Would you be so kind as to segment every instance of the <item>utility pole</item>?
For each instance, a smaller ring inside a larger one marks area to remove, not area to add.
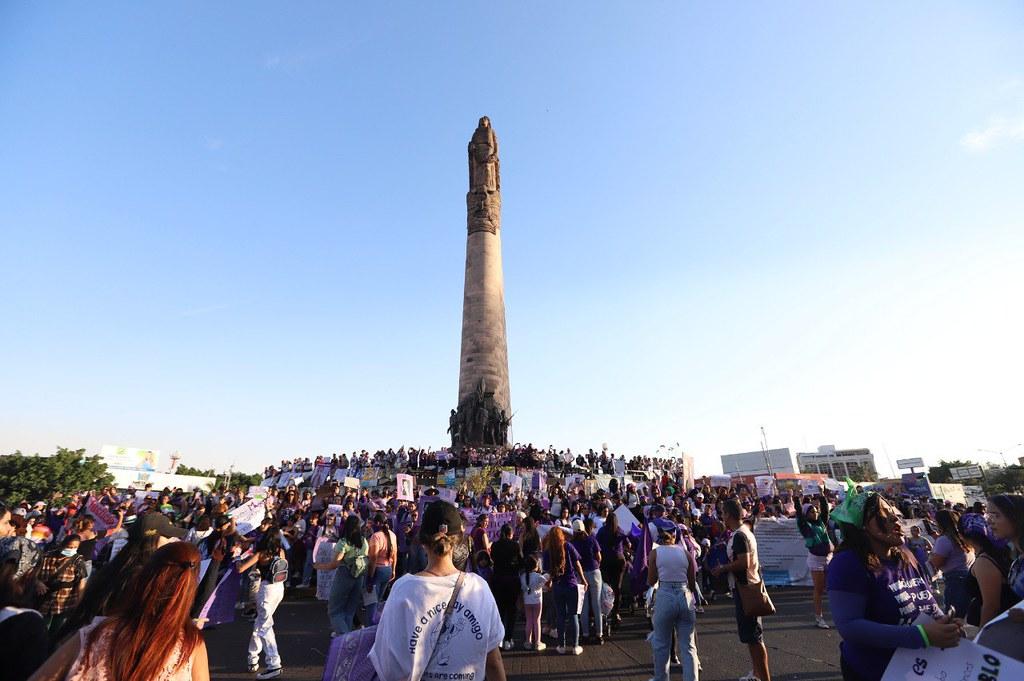
[[[765,462],[768,475],[773,476],[773,473],[767,446],[767,441],[765,429],[762,425],[760,429],[762,437],[761,442],[761,447]]]

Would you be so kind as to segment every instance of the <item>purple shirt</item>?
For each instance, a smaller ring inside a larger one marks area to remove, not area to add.
[[[597,539],[603,554],[608,555],[616,555],[619,559],[624,558],[624,548],[628,540],[626,536],[619,532],[613,532],[606,524],[597,532]]]
[[[918,641],[919,635],[909,627],[923,614],[935,619],[942,615],[931,590],[929,580],[920,569],[895,560],[882,561],[880,570],[876,573],[869,571],[855,551],[844,550],[836,554],[829,566],[827,574],[827,587],[829,592],[843,592],[863,598],[863,613],[836,613],[833,606],[833,615],[842,635],[847,620],[856,628],[860,620],[883,625],[897,625],[899,630],[879,630],[880,635],[866,638],[871,642],[846,640],[845,634],[840,646],[842,656],[858,675],[865,680],[880,679],[896,648],[906,646],[905,635],[916,645],[924,645]]]
[[[554,577],[554,585],[561,588],[576,588],[578,581],[575,566],[576,561],[580,561],[580,555],[576,548],[568,541],[565,545],[565,572],[560,576]],[[544,551],[543,556],[543,567],[544,571],[550,573],[551,569],[550,555],[548,551]]]
[[[588,535],[585,537],[571,540],[572,546],[579,552],[581,566],[584,572],[589,572],[599,570],[599,562],[596,557],[600,551],[600,547],[595,537]]]

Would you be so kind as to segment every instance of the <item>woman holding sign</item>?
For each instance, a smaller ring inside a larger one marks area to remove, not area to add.
[[[903,532],[898,511],[876,493],[859,494],[850,482],[845,502],[832,512],[833,519],[840,523],[844,539],[830,565],[827,580],[829,596],[834,622],[842,638],[839,651],[844,681],[880,681],[896,648],[954,647],[962,636],[962,622],[941,613],[930,587],[930,581],[924,569],[903,545]]]

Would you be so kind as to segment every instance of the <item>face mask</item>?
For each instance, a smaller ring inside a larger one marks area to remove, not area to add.
[[[61,550],[61,555],[67,557],[71,557],[77,554],[77,549],[71,548]]]

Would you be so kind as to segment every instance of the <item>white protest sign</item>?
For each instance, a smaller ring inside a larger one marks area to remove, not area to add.
[[[262,521],[265,516],[266,512],[263,500],[257,499],[252,499],[244,504],[228,512],[228,516],[234,520],[239,535],[245,535],[253,531]]]
[[[732,484],[732,478],[728,475],[714,475],[710,476],[710,485],[715,488],[722,487],[729,488]]]
[[[756,489],[758,497],[764,497],[773,496],[775,493],[775,482],[774,477],[770,475],[764,476],[755,476],[755,483]]]
[[[456,499],[457,491],[451,488],[440,488],[438,491],[438,495],[441,500],[454,504]]]
[[[626,467],[626,462],[622,459],[615,459],[613,463],[614,476],[621,478],[625,475]]]
[[[632,530],[632,526],[640,526],[639,522],[626,505],[620,505],[615,509],[614,513],[618,519],[619,530],[628,535]]]
[[[803,494],[810,495],[821,494],[821,484],[816,481],[804,480],[801,484]]]
[[[398,500],[413,501],[414,480],[413,476],[406,474],[396,474],[397,494]]]
[[[598,489],[606,491],[609,491],[610,483],[612,476],[603,474],[595,476],[595,482]]]
[[[361,484],[359,478],[349,476],[344,477],[344,487],[354,489],[359,489]]]
[[[266,499],[268,495],[269,491],[266,486],[249,486],[247,496],[252,499]]]
[[[963,640],[954,648],[896,649],[881,681],[941,681],[967,679],[974,681],[979,679],[1004,680],[1024,679],[1024,664],[1009,655],[987,648],[968,640]]]

